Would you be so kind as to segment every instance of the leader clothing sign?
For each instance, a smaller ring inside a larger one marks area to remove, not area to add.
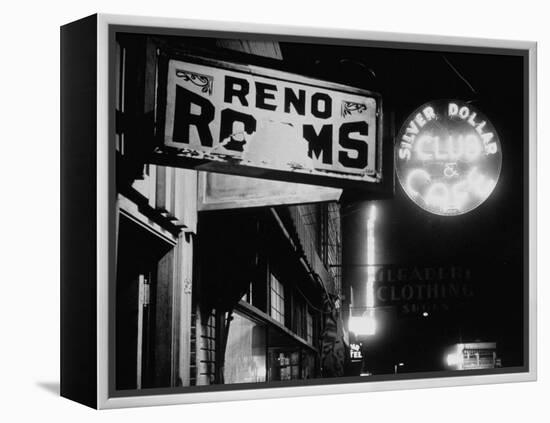
[[[286,180],[340,186],[342,180],[375,183],[381,180],[380,117],[380,100],[377,95],[366,91],[288,73],[247,65],[238,65],[202,59],[197,62],[169,59],[166,69],[166,93],[159,101],[164,114],[162,141],[157,151],[175,165],[186,163],[191,159],[204,164],[201,169]],[[308,179],[301,180],[300,175],[307,175]]]
[[[497,132],[487,117],[472,104],[457,100],[440,100],[424,104],[410,115],[403,125],[396,141],[395,157],[397,174],[402,187],[413,202],[430,213],[446,216],[460,215],[475,209],[487,200],[497,184],[501,170],[502,158],[501,144]]]

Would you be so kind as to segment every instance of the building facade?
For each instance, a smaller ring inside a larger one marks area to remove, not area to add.
[[[198,171],[151,164],[147,159],[147,138],[154,136],[156,79],[156,59],[159,47],[176,49],[183,55],[191,47],[180,40],[159,39],[143,36],[118,34],[116,55],[117,167],[116,226],[117,230],[115,357],[115,385],[117,390],[126,390],[233,383],[259,383],[345,375],[347,358],[346,343],[340,316],[342,284],[340,271],[341,251],[340,205],[336,201],[311,204],[200,211],[198,200],[200,177]],[[202,46],[209,55],[222,56],[229,50],[253,62],[281,59],[277,43],[234,43],[193,40],[193,49]]]

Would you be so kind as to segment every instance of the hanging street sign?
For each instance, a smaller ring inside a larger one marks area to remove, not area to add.
[[[248,65],[240,65],[208,59],[187,57],[181,60],[166,57],[159,67],[159,86],[157,98],[158,143],[154,155],[154,162],[167,165],[271,179],[337,187],[367,188],[382,183],[381,121],[381,100],[379,95],[364,90],[275,70]]]
[[[431,213],[444,216],[451,216],[464,214],[480,206],[491,194],[498,182],[502,163],[502,152],[498,134],[489,120],[471,104],[456,100],[439,100],[424,104],[412,113],[404,123],[397,137],[395,151],[395,165],[398,178],[402,187],[410,199],[421,208]]]

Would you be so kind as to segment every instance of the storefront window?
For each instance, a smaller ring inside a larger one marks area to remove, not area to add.
[[[271,317],[278,321],[280,323],[284,325],[285,321],[284,308],[284,288],[282,284],[277,280],[273,274],[271,274],[270,282],[271,294]]]
[[[306,333],[307,341],[309,344],[313,344],[313,317],[308,311],[306,315],[307,322]]]
[[[300,350],[288,351],[290,350],[283,350],[276,348],[270,349],[269,358],[269,381],[280,381],[300,379],[301,357]]]
[[[238,313],[234,313],[229,329],[225,358],[224,377],[225,383],[241,383],[262,382],[266,382],[266,329],[264,325],[258,324]]]

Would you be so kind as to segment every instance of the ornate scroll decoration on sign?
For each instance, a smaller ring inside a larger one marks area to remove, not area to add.
[[[185,81],[188,81],[200,88],[202,93],[206,93],[210,95],[212,93],[213,77],[207,75],[203,75],[196,73],[191,72],[181,69],[176,69],[176,76],[181,78]]]
[[[367,106],[365,104],[346,101],[342,101],[342,117],[346,117],[353,114],[354,113],[362,113],[362,112],[367,110]]]

